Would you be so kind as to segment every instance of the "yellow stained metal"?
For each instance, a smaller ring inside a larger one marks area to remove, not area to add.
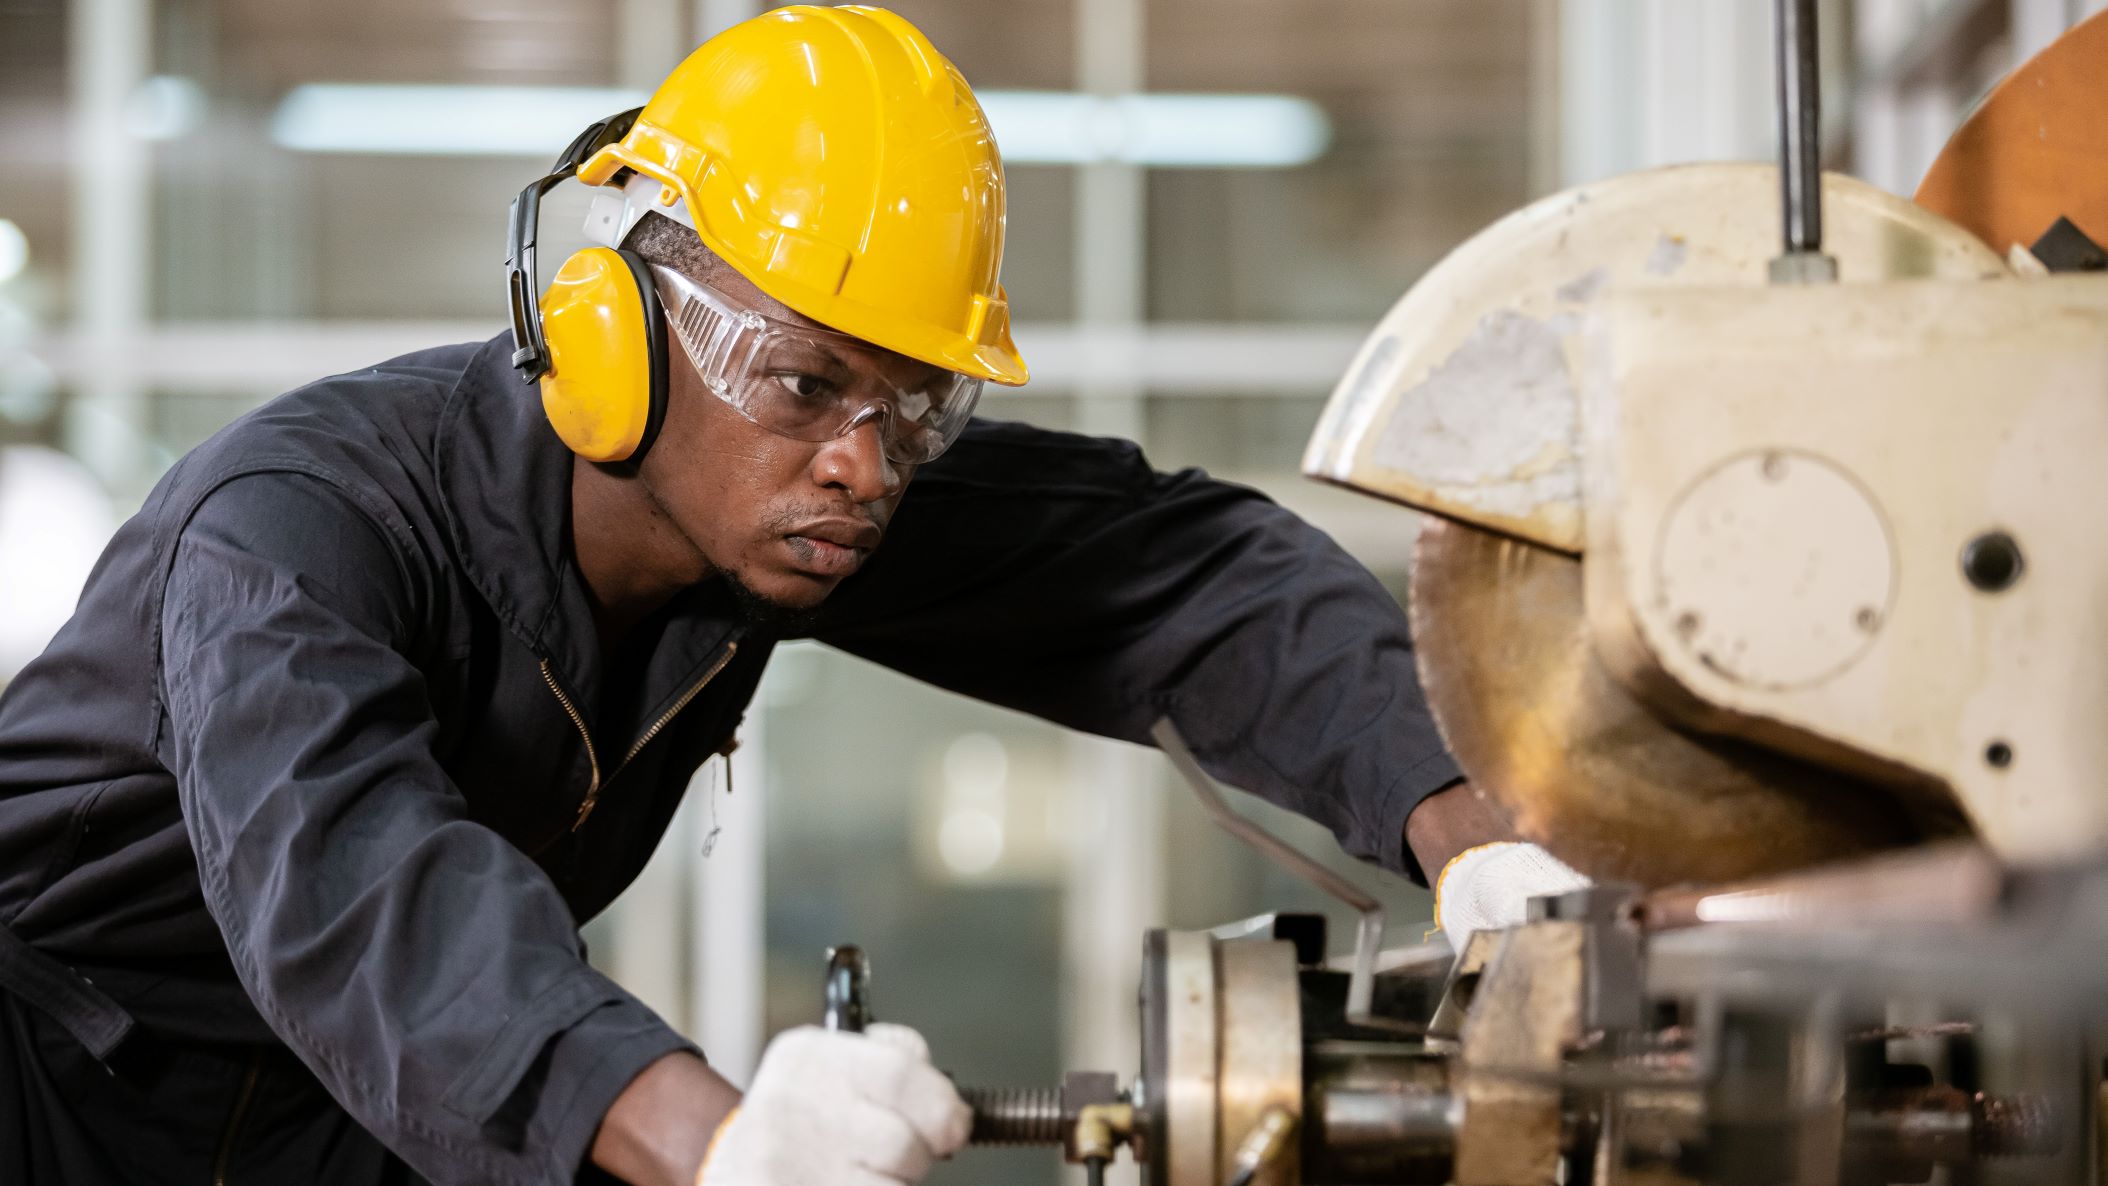
[[[1219,977],[1218,1007],[1223,1026],[1218,1042],[1220,1063],[1217,1087],[1215,1183],[1238,1178],[1239,1163],[1253,1134],[1275,1123],[1277,1114],[1293,1124],[1302,1116],[1302,1036],[1299,1019],[1297,967],[1292,946],[1282,941],[1221,942],[1214,948]],[[1250,1186],[1291,1186],[1299,1180],[1299,1160],[1293,1145],[1253,1161]]]

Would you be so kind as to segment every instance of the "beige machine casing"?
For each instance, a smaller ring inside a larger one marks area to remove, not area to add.
[[[2016,279],[1981,241],[1935,215],[1846,177],[1825,177],[1824,201],[1839,285],[1768,286],[1764,264],[1775,251],[1776,172],[1762,165],[1706,165],[1636,174],[1551,197],[1487,229],[1430,272],[1384,319],[1335,391],[1304,460],[1309,474],[1583,560],[1587,629],[1596,659],[1652,712],[1685,728],[1739,737],[1877,780],[1907,795],[1957,804],[1994,850],[2011,861],[2051,860],[2108,849],[2108,795],[2086,779],[2108,756],[2108,669],[2093,661],[2108,633],[2108,553],[2093,522],[2108,485],[2108,277]],[[1963,557],[1986,541],[2018,551],[2015,579],[1972,582]]]
[[[1609,302],[1584,396],[1587,607],[1599,654],[1617,677],[1689,723],[1750,738],[1827,763],[1949,788],[1993,850],[2020,861],[2065,858],[2108,849],[2108,793],[2091,774],[2108,767],[2108,645],[2108,554],[2098,516],[2108,501],[2108,278],[2064,277],[2005,283],[1898,283],[1637,293]],[[1965,554],[1997,535],[2017,547],[2018,571],[1980,588],[1965,573]]]

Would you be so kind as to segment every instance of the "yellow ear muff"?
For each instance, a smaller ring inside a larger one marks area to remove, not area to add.
[[[566,259],[541,300],[541,323],[552,367],[539,380],[545,413],[559,437],[577,456],[596,463],[640,459],[663,421],[666,398],[664,319],[647,267],[635,253],[591,246]]]

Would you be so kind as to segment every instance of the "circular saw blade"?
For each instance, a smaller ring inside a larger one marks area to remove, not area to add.
[[[1473,787],[1501,806],[1518,832],[1592,877],[1655,886],[1757,877],[1922,840],[1925,830],[1900,801],[1879,788],[1742,741],[1687,733],[1664,723],[1613,678],[1596,657],[1588,636],[1580,559],[1432,515],[1424,519],[1417,543],[1409,604],[1422,685],[1440,729]]]

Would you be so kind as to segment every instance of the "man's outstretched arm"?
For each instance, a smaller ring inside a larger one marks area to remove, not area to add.
[[[1211,773],[1330,827],[1347,851],[1417,877],[1439,874],[1442,846],[1474,836],[1461,814],[1438,808],[1424,846],[1405,842],[1415,806],[1461,779],[1420,694],[1406,618],[1392,594],[1327,536],[1256,492],[1193,472],[1157,474],[1133,445],[997,423],[977,423],[950,453],[918,474],[872,562],[829,601],[816,637],[931,683],[1101,735],[1145,743],[1154,720],[1169,715]]]

